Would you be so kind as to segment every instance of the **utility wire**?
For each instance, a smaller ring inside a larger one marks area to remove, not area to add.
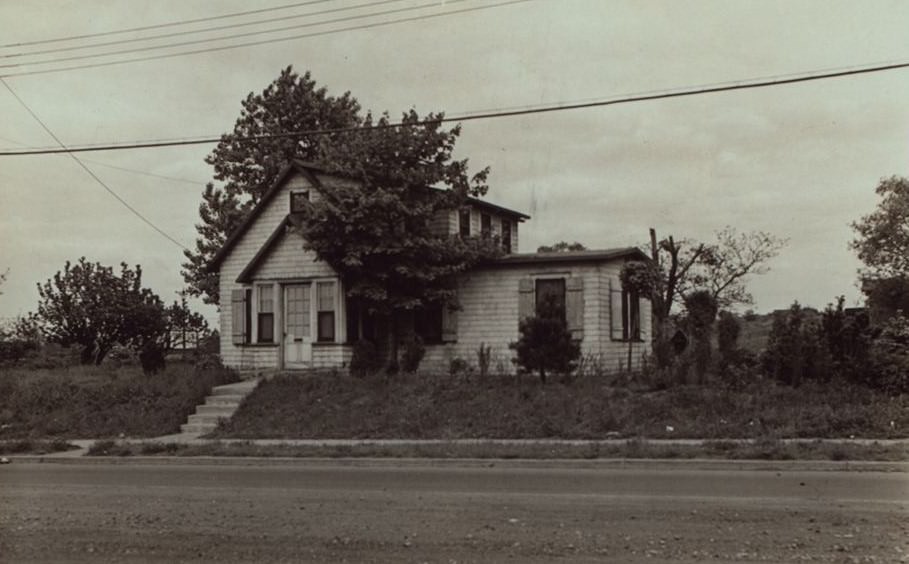
[[[183,250],[189,250],[188,248],[157,226],[127,202],[105,183],[86,165],[78,157],[67,150],[65,145],[53,132],[32,110],[18,95],[4,79],[0,76],[0,81],[13,96],[41,126],[60,146],[77,163],[98,183],[111,195],[131,212],[161,235]]]
[[[113,169],[131,173],[188,184],[205,186],[207,182],[159,174],[148,171],[125,167],[120,166],[91,159],[83,158],[82,161]],[[4,137],[0,137],[1,140],[8,142],[21,147],[27,147],[26,144]]]
[[[25,66],[43,65],[129,54],[190,46],[281,32],[313,27],[322,25],[339,23],[420,10],[438,6],[438,1],[432,1],[424,4],[336,18],[263,30],[238,33],[216,37],[176,42],[163,45],[155,45],[138,47],[103,53],[97,53],[78,55],[20,63],[1,64],[0,68],[17,68]],[[314,15],[370,6],[371,4],[367,3],[347,8],[336,9],[305,15]],[[377,5],[400,1],[401,0],[384,0],[371,5]],[[459,3],[466,0],[446,0],[450,3]]]
[[[171,53],[145,56],[118,60],[83,64],[50,69],[5,73],[0,75],[4,78],[35,75],[93,68],[163,59],[176,57],[229,50],[314,37],[326,36],[344,32],[370,29],[411,22],[418,21],[500,7],[532,1],[533,0],[511,0],[499,3],[421,15],[387,21],[375,22],[323,31],[229,45]],[[447,0],[448,3],[459,2],[465,0]],[[437,1],[431,5],[438,5]]]
[[[367,3],[298,14],[294,14],[253,21],[235,23],[199,29],[184,30],[155,35],[114,40],[75,46],[57,47],[35,51],[0,55],[0,59],[8,59],[60,52],[66,52],[118,45],[188,35],[195,35],[215,31],[266,24],[281,21],[285,21],[332,13],[354,10],[361,8],[400,2],[404,0],[382,0]],[[174,45],[163,45],[158,48],[168,48]],[[210,40],[214,41],[220,38],[211,38]],[[106,55],[102,53],[94,56],[101,56]]]
[[[123,29],[49,39],[20,42],[0,45],[0,49],[75,40],[106,36],[185,25],[202,22],[275,11],[329,2],[330,0],[309,0],[307,1],[273,7],[197,18]]]
[[[352,127],[296,131],[292,132],[231,137],[236,141],[257,141],[277,138],[306,137],[344,133],[359,133],[367,131],[445,123],[501,118],[565,111],[692,96],[731,91],[770,87],[909,68],[909,61],[884,64],[770,78],[748,79],[741,81],[663,91],[624,95],[620,97],[573,103],[553,104],[505,111],[499,110],[472,112],[453,117],[442,117],[406,123],[400,122],[373,125],[366,127]],[[86,145],[61,149],[53,148],[24,151],[0,151],[0,156],[14,156],[97,151],[124,150],[217,143],[221,141],[222,136],[212,137],[141,141],[113,144]]]

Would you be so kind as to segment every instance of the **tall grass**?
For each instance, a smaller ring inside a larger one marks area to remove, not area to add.
[[[378,379],[351,378],[340,373],[307,377],[279,377],[263,383],[243,404],[233,418],[218,429],[214,436],[240,438],[566,438],[593,439],[609,436],[638,436],[662,438],[852,437],[879,438],[909,436],[909,397],[890,397],[859,386],[808,383],[796,389],[763,380],[738,391],[712,386],[678,386],[656,391],[636,391],[587,378],[568,385],[527,382],[517,385],[511,380],[492,378],[485,382],[469,383],[444,377],[399,377],[389,382]]]
[[[140,368],[133,366],[78,366],[42,369],[22,368],[4,369],[0,374],[0,439],[34,437],[54,437],[83,438],[127,436],[156,436],[175,432],[213,386],[237,380],[235,373],[215,364],[197,367],[192,364],[171,362],[165,370],[152,377],[144,376]]]

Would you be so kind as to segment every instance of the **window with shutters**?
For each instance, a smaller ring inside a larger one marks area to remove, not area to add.
[[[317,338],[318,342],[335,342],[335,282],[317,282]]]
[[[471,231],[470,227],[471,215],[469,208],[462,208],[459,212],[459,233],[462,238],[470,237]]]
[[[273,285],[263,285],[258,287],[257,320],[257,342],[262,343],[274,343],[274,327],[275,323],[274,312],[274,289]]]

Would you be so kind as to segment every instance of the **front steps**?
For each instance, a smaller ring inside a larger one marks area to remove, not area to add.
[[[206,397],[204,404],[197,406],[194,414],[188,416],[187,422],[181,426],[181,434],[204,435],[214,430],[221,419],[227,419],[231,417],[245,397],[254,390],[260,379],[252,379],[230,384],[214,387],[210,395]]]

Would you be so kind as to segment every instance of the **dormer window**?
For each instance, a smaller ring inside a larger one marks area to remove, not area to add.
[[[305,211],[310,201],[310,192],[307,190],[290,191],[290,213],[296,213]]]

